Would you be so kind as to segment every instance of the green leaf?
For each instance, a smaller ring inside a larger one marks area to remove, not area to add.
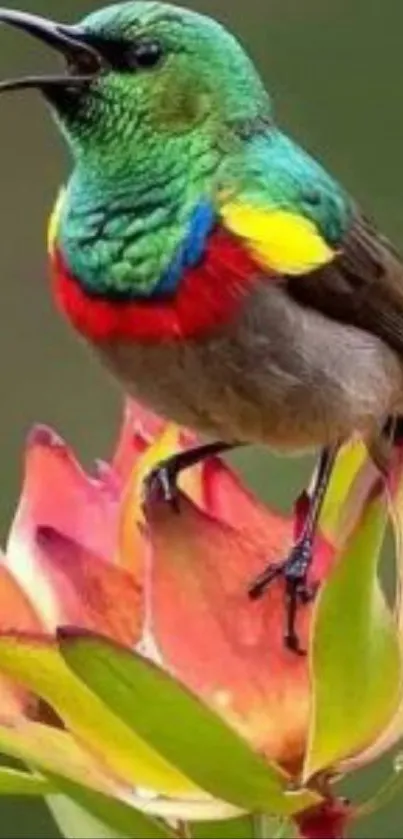
[[[379,495],[367,504],[365,512],[329,580],[322,590],[316,607],[311,653],[310,651],[314,696],[309,744],[303,778],[307,779],[323,768],[331,766],[369,746],[389,723],[398,708],[402,674],[402,664],[398,635],[393,618],[386,604],[378,582],[378,562],[386,524],[386,499]]]
[[[0,769],[0,796],[45,796],[51,793],[53,789],[51,782],[37,775],[4,767]]]
[[[117,778],[105,772],[105,766],[93,755],[81,747],[68,732],[35,723],[25,722],[17,727],[9,728],[0,725],[0,752],[17,759],[34,768],[47,777],[65,778],[87,789],[93,789],[109,797],[122,794],[122,789],[127,790],[127,784],[117,788]],[[237,816],[237,808],[206,796],[201,790],[193,797],[176,798],[171,796],[148,799],[133,792],[130,796],[130,805],[140,812],[169,821],[203,821],[221,818],[231,818]]]
[[[79,807],[93,818],[97,819],[101,822],[110,830],[114,831],[114,835],[140,836],[144,839],[168,839],[174,835],[155,821],[139,812],[128,804],[100,793],[96,792],[60,776],[48,775],[49,779],[53,786],[66,796],[74,801]]]
[[[197,795],[201,792],[191,781],[166,762],[162,757],[138,736],[133,728],[129,729],[78,679],[66,665],[55,642],[51,639],[17,635],[0,635],[0,670],[35,694],[46,700],[62,719],[68,729],[81,744],[88,748],[88,753],[98,756],[107,778],[109,769],[112,776],[121,778],[123,783],[154,789],[168,795]],[[0,729],[0,739],[7,738],[7,733]]]
[[[129,837],[115,831],[111,829],[74,802],[62,795],[54,795],[47,798],[47,804],[60,831],[66,839],[96,839],[129,839]]]
[[[191,825],[191,833],[192,839],[291,839],[296,834],[292,824],[287,820],[269,817],[269,816],[252,816],[239,819],[208,823],[197,825]]]
[[[343,549],[346,540],[356,526],[361,517],[369,493],[379,480],[379,472],[369,456],[365,444],[358,439],[353,439],[342,447],[336,461],[326,495],[320,518],[320,529],[322,534],[330,543]]]
[[[286,778],[276,768],[272,767],[194,696],[163,671],[141,657],[106,640],[92,636],[82,636],[63,633],[60,637],[60,647],[67,663],[79,677],[121,721],[200,787],[218,798],[250,811],[265,811],[286,814],[308,808],[317,797],[309,793],[286,793]]]
[[[225,821],[204,823],[191,826],[191,831],[192,839],[253,839],[254,835],[254,821],[253,817],[245,817],[238,819],[233,819]]]

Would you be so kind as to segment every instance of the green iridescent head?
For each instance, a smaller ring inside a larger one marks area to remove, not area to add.
[[[160,135],[162,140],[175,134],[182,135],[208,126],[217,143],[225,141],[224,135],[227,129],[239,122],[246,123],[268,114],[269,104],[267,95],[250,59],[235,38],[216,21],[188,10],[164,4],[138,0],[107,7],[88,16],[77,27],[52,24],[63,36],[58,46],[56,36],[53,44],[68,56],[69,78],[50,80],[35,80],[52,104],[75,155],[105,151],[108,156],[112,149],[132,148],[147,131]],[[0,19],[22,26],[17,13],[0,13]],[[76,47],[69,51],[67,36]],[[27,79],[24,86],[33,85],[33,79]],[[88,79],[80,82],[80,76],[87,74]],[[39,23],[36,31],[32,33],[40,37]],[[25,80],[19,80],[18,87],[23,86]],[[26,16],[38,22],[42,19]]]
[[[199,200],[208,201],[216,188],[221,163],[237,152],[246,139],[271,121],[270,100],[251,60],[236,39],[215,20],[176,6],[138,0],[107,7],[86,17],[79,25],[67,26],[18,12],[0,10],[0,19],[27,31],[50,44],[67,58],[67,72],[50,77],[31,77],[1,84],[0,89],[39,88],[48,100],[74,155],[75,169],[68,190],[62,221],[63,243],[73,269],[95,291],[120,289],[153,287],[175,256],[183,240],[184,230]]]
[[[83,120],[98,143],[108,143],[116,140],[116,130],[122,132],[121,139],[130,143],[139,128],[161,135],[161,139],[205,128],[210,130],[216,142],[225,142],[225,131],[238,122],[253,121],[257,115],[268,111],[267,96],[251,62],[234,37],[215,21],[192,12],[156,3],[134,2],[106,9],[92,15],[83,24],[85,31],[95,37],[105,38],[104,54],[112,69],[99,79],[90,98],[88,111],[84,106]],[[70,125],[71,137],[75,135],[74,128]]]

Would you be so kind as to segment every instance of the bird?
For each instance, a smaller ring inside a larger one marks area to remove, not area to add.
[[[206,444],[165,461],[153,476],[172,501],[179,472],[205,457],[247,444],[261,444],[288,456],[318,450],[321,454],[305,521],[288,556],[250,583],[250,599],[260,599],[275,578],[285,582],[285,643],[292,652],[303,655],[298,634],[298,613],[316,595],[309,576],[314,540],[327,487],[340,446],[356,434],[363,439],[376,462],[383,463],[386,438],[403,413],[403,264],[397,251],[339,181],[277,124],[270,94],[246,47],[218,21],[191,10],[158,2],[129,1],[97,10],[76,24],[65,24],[20,11],[0,9],[0,22],[19,28],[63,55],[66,67],[52,74],[3,80],[0,92],[33,88],[43,94],[71,152],[72,170],[57,199],[48,231],[53,294],[58,306],[85,343],[89,344],[124,390],[163,416],[199,433]]]

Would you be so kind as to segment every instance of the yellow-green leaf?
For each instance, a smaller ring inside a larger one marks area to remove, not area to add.
[[[357,527],[330,578],[323,589],[317,603],[310,654],[314,696],[309,744],[303,777],[308,778],[320,770],[338,763],[369,746],[391,720],[398,707],[402,673],[400,646],[394,621],[378,583],[378,562],[386,524],[386,499],[379,495],[367,504],[364,516]]]
[[[395,619],[403,648],[403,452],[402,448],[396,448],[393,455],[392,466],[388,481],[389,499],[389,509],[393,524],[395,541],[395,551],[396,555],[395,566],[397,574],[395,604]],[[343,763],[342,768],[343,772],[355,771],[361,767],[375,761],[383,754],[391,750],[400,740],[403,734],[403,689],[399,707],[389,724],[381,733],[380,737],[367,749],[359,755]]]
[[[117,776],[128,785],[148,787],[169,795],[199,794],[197,787],[138,736],[134,729],[129,728],[104,705],[66,665],[56,646],[49,640],[18,636],[0,636],[0,670],[46,700],[63,720],[67,728],[83,743]]]
[[[320,519],[320,528],[322,533],[331,544],[343,547],[345,539],[357,523],[368,495],[369,488],[379,479],[379,473],[369,456],[366,448],[363,442],[359,440],[352,440],[342,447],[336,461],[329,485]]]
[[[51,781],[36,775],[16,770],[10,768],[2,767],[0,770],[0,796],[45,796],[51,793],[53,789]]]
[[[157,750],[170,763],[176,766],[196,784],[214,796],[247,810],[272,811],[280,814],[293,812],[312,806],[313,795],[306,793],[286,794],[286,777],[252,750],[247,744],[194,696],[168,675],[148,661],[106,640],[91,636],[68,636],[61,636],[61,649],[68,664],[127,727],[134,731]]]
[[[192,839],[251,839],[255,836],[254,823],[254,818],[250,816],[238,819],[233,819],[222,822],[213,822],[195,825],[192,825],[191,834],[192,832]]]

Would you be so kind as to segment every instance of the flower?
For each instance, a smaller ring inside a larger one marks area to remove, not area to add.
[[[37,770],[13,781],[41,793],[53,784],[93,811],[115,821],[105,801],[119,806],[119,818],[140,818],[139,811],[168,820],[212,820],[262,810],[295,820],[302,836],[334,835],[363,810],[338,799],[333,780],[375,759],[399,740],[403,732],[402,651],[403,610],[401,600],[403,525],[403,450],[397,446],[386,483],[369,460],[362,442],[352,441],[341,451],[325,503],[311,569],[312,582],[321,584],[317,601],[300,611],[298,632],[308,652],[304,658],[284,648],[284,589],[279,579],[259,603],[249,602],[248,585],[269,563],[284,558],[300,526],[301,503],[289,518],[262,505],[223,461],[214,458],[180,476],[180,514],[154,494],[144,503],[144,478],[162,459],[198,442],[193,435],[166,423],[129,401],[118,444],[110,464],[98,463],[90,476],[81,469],[68,447],[53,431],[40,427],[33,431],[27,444],[24,487],[0,568],[0,749]],[[397,538],[398,579],[396,604],[388,604],[378,581],[379,553],[391,509]],[[10,773],[2,772],[0,785],[10,783]],[[163,828],[153,821],[154,836]]]

